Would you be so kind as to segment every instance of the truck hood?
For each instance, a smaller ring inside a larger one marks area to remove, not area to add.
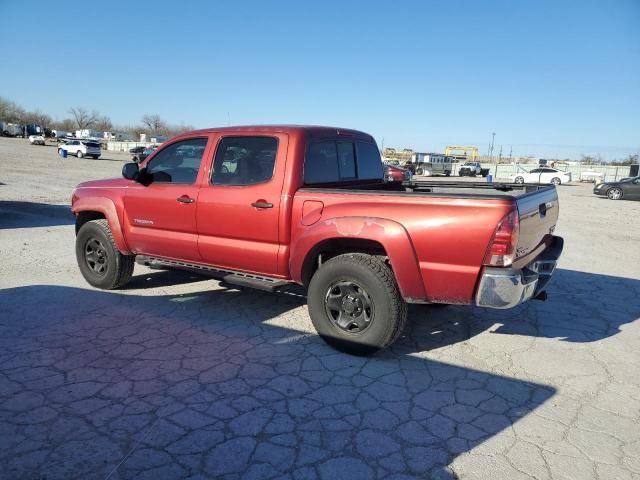
[[[131,185],[132,181],[122,178],[114,178],[110,179],[96,180],[84,182],[80,184],[76,187],[77,189],[86,188],[125,188]]]

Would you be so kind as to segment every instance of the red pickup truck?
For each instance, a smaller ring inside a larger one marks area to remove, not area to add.
[[[484,307],[510,308],[532,298],[542,298],[562,249],[562,239],[553,235],[558,216],[558,202],[555,186],[474,183],[384,182],[383,165],[374,138],[362,132],[338,128],[294,126],[251,126],[198,130],[172,138],[140,164],[130,163],[123,165],[123,178],[86,182],[74,189],[71,208],[76,217],[76,255],[81,273],[90,285],[107,290],[124,286],[131,278],[135,262],[154,267],[187,269],[220,278],[229,284],[272,291],[294,283],[307,287],[309,313],[315,327],[324,340],[340,350],[355,354],[370,354],[392,343],[401,334],[407,315],[407,303],[473,304]]]

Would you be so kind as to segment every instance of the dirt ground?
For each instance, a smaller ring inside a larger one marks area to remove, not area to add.
[[[272,294],[223,288],[218,282],[178,272],[153,271],[137,265],[131,284],[124,290],[107,293],[90,288],[79,275],[74,256],[74,228],[68,205],[73,187],[82,181],[118,176],[129,155],[107,152],[98,160],[57,157],[55,145],[32,146],[25,140],[0,138],[0,359],[0,478],[221,478],[358,479],[454,478],[475,479],[640,479],[640,202],[611,201],[593,196],[590,183],[559,186],[560,218],[556,233],[565,238],[565,250],[549,290],[549,299],[502,312],[470,307],[411,306],[408,330],[394,347],[372,358],[356,358],[336,353],[315,336],[301,292]]]

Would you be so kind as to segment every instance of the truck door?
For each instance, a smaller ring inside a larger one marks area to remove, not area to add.
[[[128,188],[124,198],[125,208],[124,226],[126,239],[129,246],[135,253],[193,261],[201,261],[197,246],[196,211],[200,186],[196,184],[200,165],[207,143],[207,137],[199,137],[174,142],[164,147],[155,154],[146,165],[146,171],[151,182],[147,186],[137,183]]]
[[[209,264],[230,269],[272,275],[278,275],[277,261],[279,246],[279,220],[288,138],[286,134],[260,135],[253,134],[237,135],[219,137],[208,186],[203,186],[198,200],[197,219],[199,251],[203,261]]]

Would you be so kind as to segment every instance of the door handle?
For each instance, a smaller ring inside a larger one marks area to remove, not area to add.
[[[176,200],[180,203],[187,204],[193,203],[194,201],[194,199],[187,196],[188,195],[184,195],[180,197],[179,196]]]
[[[256,201],[258,202],[254,202],[250,205],[253,207],[262,209],[269,208],[273,208],[273,205],[274,204],[263,201]]]

